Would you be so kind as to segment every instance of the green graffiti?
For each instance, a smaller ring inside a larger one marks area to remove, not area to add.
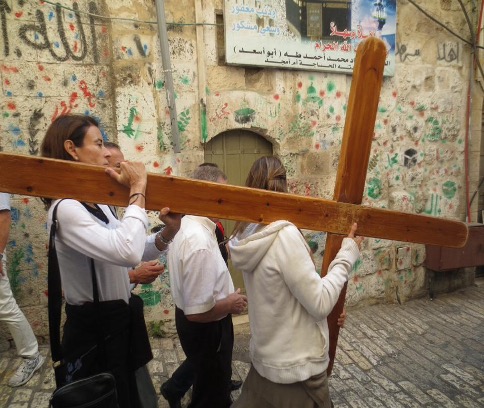
[[[208,139],[208,122],[206,110],[204,103],[201,110],[201,126],[202,138],[202,142],[205,143]]]
[[[162,80],[157,80],[155,83],[155,88],[158,90],[160,90],[164,88],[165,82]]]
[[[157,136],[158,146],[161,152],[162,151],[163,152],[167,150],[168,147],[164,141],[164,136],[166,132],[165,129],[165,123],[163,123],[157,127]]]
[[[142,285],[142,289],[139,294],[139,295],[143,300],[145,305],[149,307],[155,306],[161,302],[161,294],[157,291],[153,289],[153,285],[151,284],[144,284]]]
[[[301,103],[302,99],[301,95],[298,91],[296,94],[296,101],[297,103]]]
[[[180,80],[180,82],[184,85],[189,85],[191,82],[189,77],[187,76],[183,76]]]
[[[21,281],[20,276],[21,272],[20,265],[24,257],[24,252],[21,247],[13,252],[10,258],[10,264],[8,269],[8,273],[11,289],[15,298],[20,292]]]
[[[368,196],[372,198],[373,199],[377,199],[381,197],[383,193],[382,184],[380,180],[376,178],[373,178],[369,180],[368,185]]]
[[[443,184],[442,189],[444,195],[447,199],[451,199],[455,196],[457,189],[456,183],[451,181],[447,181]]]
[[[307,95],[304,101],[304,104],[312,103],[316,103],[321,108],[323,104],[323,100],[318,95],[317,89],[313,86],[313,82],[307,89]]]
[[[234,113],[234,119],[237,123],[241,124],[245,124],[251,122],[255,119],[256,112],[254,109],[247,107],[236,110]]]
[[[418,112],[424,112],[428,109],[427,108],[425,105],[421,104],[419,105],[415,108]]]
[[[187,109],[180,113],[178,123],[178,128],[180,132],[184,132],[187,128],[189,124],[191,119],[189,109]]]
[[[380,107],[379,109],[378,107],[378,112],[382,113],[386,113],[387,111],[388,110],[384,107]]]
[[[315,132],[313,131],[310,123],[309,122],[305,122],[301,119],[300,115],[295,121],[290,124],[290,128],[289,133],[302,137],[313,137]]]
[[[423,212],[427,214],[435,216],[439,216],[441,214],[440,201],[440,196],[432,194],[430,198],[427,202],[426,206]]]
[[[397,160],[398,154],[399,153],[395,153],[393,157],[390,157],[390,155],[387,155],[388,165],[391,168],[396,164],[398,163],[398,158]]]
[[[330,106],[329,109],[329,113],[334,114],[335,110],[333,106]]]
[[[130,113],[128,119],[128,124],[123,126],[123,132],[130,138],[134,138],[135,136],[135,130],[133,129],[133,125],[135,117],[138,115],[137,109],[135,107],[131,107],[133,108],[130,108]]]
[[[166,337],[166,332],[164,328],[164,324],[165,325],[164,321],[160,320],[161,321],[152,321],[148,322],[148,331],[151,336],[155,337],[162,338]]]
[[[357,271],[361,268],[362,264],[362,263],[361,259],[356,259],[358,260],[354,263],[352,271],[355,273],[357,273]]]
[[[333,83],[335,82],[330,81],[329,83],[328,81],[327,87],[327,91],[330,92],[334,91],[336,87],[337,86]]]
[[[430,132],[425,135],[425,138],[430,141],[437,141],[441,139],[442,132],[442,128],[440,123],[438,119],[431,117],[429,117],[426,121],[426,123],[430,124],[431,127]]]

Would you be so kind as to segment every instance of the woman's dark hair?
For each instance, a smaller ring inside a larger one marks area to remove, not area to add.
[[[249,172],[245,185],[247,187],[279,192],[288,192],[286,176],[286,171],[284,166],[279,158],[275,156],[265,156],[256,160],[253,164]],[[235,224],[231,237],[236,236],[239,232],[243,232],[249,223],[240,221]]]
[[[286,170],[285,170],[284,166],[279,158],[275,156],[265,156],[256,160],[253,164],[249,172],[245,185],[248,187],[262,189],[279,192],[287,192]]]
[[[98,123],[94,118],[88,116],[75,114],[70,114],[57,117],[48,128],[41,145],[41,156],[50,158],[66,160],[73,160],[72,156],[65,149],[64,144],[66,140],[71,140],[77,148],[83,146],[84,138],[90,126],[100,127]]]
[[[93,118],[88,116],[75,114],[70,114],[57,117],[48,128],[41,145],[41,156],[50,158],[74,161],[73,157],[66,151],[64,144],[66,140],[71,140],[77,148],[83,145],[85,135],[91,126],[99,127],[98,122]],[[47,210],[52,202],[50,198],[41,198]]]

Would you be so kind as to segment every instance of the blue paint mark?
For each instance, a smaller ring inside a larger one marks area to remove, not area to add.
[[[148,53],[148,46],[146,43],[143,47],[144,51],[145,51],[145,55],[149,54]]]
[[[57,41],[53,43],[56,48],[59,48],[60,46],[59,41],[58,43]]]
[[[105,93],[103,90],[100,90],[97,95],[98,98],[104,98],[106,94]]]
[[[11,96],[13,96],[13,93],[11,91],[7,91],[6,94],[6,95],[10,97]]]
[[[8,130],[16,137],[20,136],[21,134],[22,133],[20,128],[16,126],[10,124]]]
[[[37,94],[38,97],[43,97],[44,95],[40,90]]]
[[[77,81],[77,77],[74,73],[71,77],[72,82],[76,82]]]
[[[14,224],[18,222],[20,217],[20,213],[18,209],[16,208],[11,208],[10,214],[11,214],[12,223],[14,223]],[[16,245],[17,244],[13,245],[16,246]],[[14,240],[13,242],[15,242]]]
[[[74,37],[75,39],[79,39],[79,33],[76,33]]]
[[[89,110],[85,110],[84,114],[87,116],[91,115],[90,114],[90,111]]]
[[[16,147],[22,147],[26,146],[26,144],[23,140],[19,139],[18,139],[16,143]]]
[[[25,261],[29,264],[35,263],[34,262],[34,255],[33,251],[32,244],[28,244],[25,253]]]
[[[130,56],[133,56],[133,53],[131,49],[130,48],[127,50],[127,54]]]
[[[51,11],[48,16],[48,20],[51,21],[54,17],[55,15],[53,11]]]
[[[25,208],[25,209],[23,213],[24,217],[28,218],[26,219],[31,219],[32,217],[32,213],[30,208],[29,207]]]
[[[36,41],[40,40],[39,39],[39,36],[36,32],[34,35],[35,42]]]

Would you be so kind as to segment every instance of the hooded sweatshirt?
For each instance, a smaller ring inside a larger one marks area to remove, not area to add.
[[[359,256],[358,245],[351,238],[345,238],[335,259],[330,265],[326,277],[320,277],[311,258],[308,245],[299,230],[289,221],[277,221],[268,225],[251,224],[229,242],[231,260],[235,268],[242,272],[248,299],[251,332],[250,353],[252,364],[259,374],[273,382],[285,384],[303,381],[326,370],[329,362],[328,348],[329,340],[327,317],[333,308],[353,266]]]

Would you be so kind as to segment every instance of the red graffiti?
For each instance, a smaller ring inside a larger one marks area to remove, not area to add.
[[[42,71],[45,69],[43,65],[39,64],[38,63],[38,68],[41,72]]]
[[[16,110],[16,106],[15,103],[11,102],[10,101],[7,105],[8,109],[12,110]]]
[[[160,166],[160,165],[156,160],[153,164],[154,169],[155,168],[159,168]]]
[[[2,71],[6,73],[18,73],[19,71],[17,67],[9,67],[5,65],[2,65]]]
[[[169,166],[164,169],[163,170],[164,174],[168,176],[171,176],[173,172],[173,170],[171,166]]]
[[[79,87],[83,93],[84,97],[88,100],[88,106],[92,108],[96,106],[95,102],[91,101],[96,97],[89,91],[86,81],[82,80],[79,83]]]
[[[77,107],[76,101],[78,98],[78,94],[74,91],[71,95],[69,102],[69,106],[65,101],[60,101],[60,108],[56,107],[55,111],[51,119],[52,123],[57,117],[65,115],[70,113],[72,109]]]
[[[136,145],[136,148],[137,152],[141,153],[142,151],[143,153],[144,147],[143,145],[142,145]]]
[[[22,10],[21,12],[16,12],[15,14],[16,18],[20,18],[23,14]]]
[[[276,94],[273,96],[274,100],[278,101],[280,99],[280,95]]]

